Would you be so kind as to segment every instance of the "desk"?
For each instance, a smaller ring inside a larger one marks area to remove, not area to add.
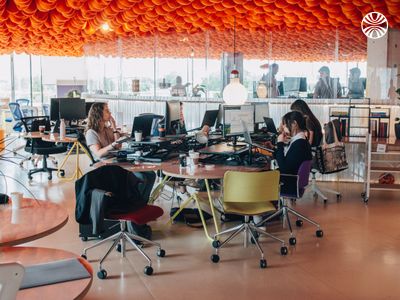
[[[59,142],[60,143],[73,143],[73,145],[69,151],[59,167],[58,168],[57,175],[59,178],[64,177],[60,175],[61,171],[74,149],[76,150],[76,162],[74,174],[70,177],[66,178],[62,178],[65,180],[75,180],[80,178],[83,174],[83,173],[80,168],[79,163],[79,153],[81,148],[87,156],[88,155],[89,158],[90,156],[87,151],[82,145],[78,139],[77,138],[73,138],[67,137],[61,139],[59,135],[60,134],[53,134],[49,135],[43,135],[42,138],[43,141],[51,142],[55,143]]]
[[[82,279],[60,283],[21,290],[17,294],[17,300],[34,299],[55,299],[59,300],[76,299],[81,299],[86,295],[90,288],[92,283],[92,276],[89,278]],[[18,262],[25,266],[59,260],[74,258],[78,258],[77,255],[63,250],[32,247],[7,247],[1,248],[0,255],[0,263]],[[88,262],[84,265],[88,270],[90,274],[94,273]]]
[[[67,222],[68,218],[68,214],[66,210],[57,204],[46,201],[38,201],[28,198],[24,198],[21,205],[21,208],[17,210],[12,210],[11,204],[4,205],[0,205],[0,246],[10,246],[25,243],[37,239],[50,234],[62,228]]]
[[[259,171],[268,170],[269,166],[267,165],[263,168],[257,168],[242,166],[235,166],[217,165],[212,169],[208,170],[203,166],[199,166],[195,169],[185,168],[181,168],[177,160],[173,160],[168,162],[162,163],[161,168],[164,174],[170,177],[173,177],[187,179],[204,179],[207,191],[208,199],[212,214],[216,233],[219,233],[219,230],[211,193],[208,181],[210,179],[222,179],[226,171],[256,172]],[[191,200],[195,200],[197,207],[198,207],[200,216],[206,237],[212,241],[213,239],[209,234],[206,225],[205,221],[200,205],[200,199],[197,192],[190,196],[181,206],[179,210],[171,217],[168,223],[171,224],[173,220],[181,211]]]

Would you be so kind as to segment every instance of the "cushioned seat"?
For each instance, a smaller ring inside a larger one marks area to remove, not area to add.
[[[136,223],[134,224],[142,225],[154,220],[163,215],[163,211],[160,207],[152,205],[146,205],[136,211],[122,214],[120,213],[110,214],[106,217],[109,219],[120,220],[130,221]]]

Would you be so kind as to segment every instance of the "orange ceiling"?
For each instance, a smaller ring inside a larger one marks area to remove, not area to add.
[[[205,44],[209,45],[207,56],[212,57],[219,57],[222,51],[232,51],[232,33],[235,17],[237,26],[237,51],[242,51],[246,58],[263,58],[293,60],[363,60],[366,55],[366,39],[360,29],[360,23],[364,15],[372,11],[382,12],[387,18],[390,27],[400,28],[400,0],[219,0],[47,0],[0,0],[0,55],[14,51],[40,55],[78,56],[85,55],[122,55],[128,57],[149,57],[154,55],[154,44],[159,56],[186,57],[193,50],[195,56],[206,56]],[[112,28],[112,32],[104,32],[99,28],[106,21]],[[339,50],[335,56],[335,35],[339,36]]]

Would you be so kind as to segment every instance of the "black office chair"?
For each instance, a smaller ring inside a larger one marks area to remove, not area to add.
[[[100,160],[96,160],[91,152],[91,151],[86,142],[86,140],[85,136],[82,132],[78,132],[77,135],[78,140],[83,148],[85,149],[91,161],[90,167],[91,166],[92,166]]]
[[[35,168],[28,171],[28,177],[31,181],[32,175],[39,172],[48,172],[48,179],[51,180],[53,171],[57,171],[57,169],[48,167],[47,164],[47,159],[50,154],[54,154],[63,153],[67,151],[67,147],[62,144],[57,144],[50,142],[43,141],[43,140],[38,138],[34,139],[28,139],[25,147],[25,151],[35,154],[43,156],[41,168]],[[45,131],[50,131],[50,124],[49,117],[45,116],[37,116],[33,117],[26,117],[20,118],[25,128],[26,132],[34,132],[39,130],[39,126],[45,125]],[[64,170],[60,170],[60,175],[64,176],[65,172]]]

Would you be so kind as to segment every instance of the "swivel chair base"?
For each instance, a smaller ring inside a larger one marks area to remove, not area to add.
[[[161,247],[159,243],[152,241],[131,233],[127,232],[127,221],[123,220],[120,220],[121,231],[84,249],[81,257],[87,260],[87,251],[109,241],[113,241],[112,245],[109,248],[106,253],[101,259],[99,265],[99,270],[97,274],[99,279],[104,279],[107,277],[107,273],[102,265],[105,260],[114,248],[121,253],[122,257],[126,257],[126,240],[140,253],[144,256],[148,263],[148,264],[144,269],[144,273],[147,275],[152,275],[153,273],[152,262],[148,255],[142,250],[140,246],[133,241],[135,240],[153,245],[158,247],[157,254],[158,257],[164,257],[166,253]]]
[[[251,241],[255,244],[259,251],[261,255],[260,262],[260,268],[267,268],[267,262],[264,256],[264,253],[259,243],[258,239],[258,235],[265,235],[281,243],[281,250],[280,248],[281,255],[287,255],[288,251],[284,241],[265,231],[261,229],[249,221],[249,216],[245,216],[245,222],[242,224],[232,228],[225,230],[214,235],[214,240],[212,245],[215,249],[215,253],[211,257],[212,262],[218,263],[220,258],[218,254],[218,251],[227,244],[235,237],[241,232],[244,232],[244,247],[247,247],[248,237],[249,236],[251,237]],[[222,235],[227,233],[231,233],[227,239],[221,243],[217,238]]]
[[[42,164],[42,168],[38,168],[32,169],[28,171],[28,179],[31,180],[33,179],[33,174],[41,172],[47,172],[48,174],[48,179],[51,180],[52,180],[52,173],[53,171],[57,173],[58,169],[48,167],[47,164],[47,158],[50,156],[46,155],[43,155]],[[60,170],[61,177],[65,175],[65,171],[64,170]]]
[[[283,198],[280,200],[280,206],[279,210],[256,225],[257,227],[261,226],[265,223],[272,219],[273,219],[278,216],[283,216],[283,225],[286,222],[288,226],[290,233],[289,244],[294,246],[297,242],[296,238],[293,234],[292,228],[289,216],[289,213],[294,215],[298,218],[296,221],[296,226],[301,227],[303,224],[303,220],[317,227],[316,233],[315,233],[317,237],[323,237],[323,231],[321,230],[320,225],[311,219],[305,216],[293,209],[287,206],[286,200],[287,199]]]
[[[317,199],[319,195],[323,200],[325,204],[326,203],[328,199],[323,192],[328,193],[330,193],[336,195],[337,200],[340,200],[342,195],[341,194],[340,192],[330,189],[324,188],[326,189],[321,189],[317,186],[316,181],[316,172],[313,172],[312,170],[312,177],[311,190],[313,194],[314,199]]]

